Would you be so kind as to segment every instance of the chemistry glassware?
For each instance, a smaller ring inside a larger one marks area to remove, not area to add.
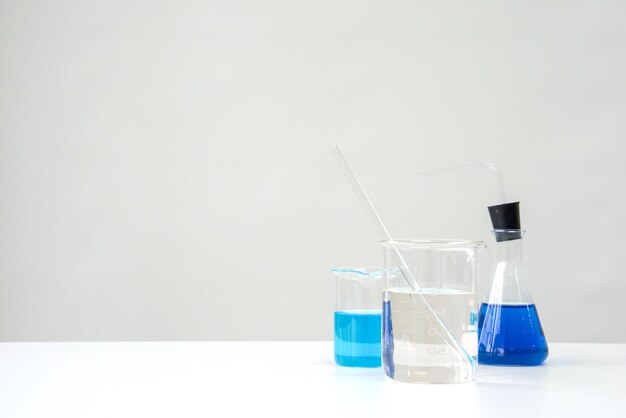
[[[477,341],[476,282],[478,271],[477,255],[485,246],[483,242],[460,240],[397,240],[383,242],[385,257],[383,296],[382,341],[382,360],[385,373],[393,379],[406,382],[443,383],[465,382],[473,379],[476,369]],[[418,284],[415,288],[404,278],[407,269]]]
[[[480,364],[519,366],[533,366],[542,364],[548,356],[548,347],[535,304],[526,283],[525,272],[522,261],[522,238],[525,231],[520,229],[519,210],[519,202],[515,202],[489,207],[496,241],[496,260],[490,290],[480,307],[479,318],[479,360]]]
[[[381,367],[381,305],[380,301],[382,288],[382,268],[336,268],[332,270],[336,278],[336,307],[334,315],[334,351],[336,363],[341,366],[358,367]]]

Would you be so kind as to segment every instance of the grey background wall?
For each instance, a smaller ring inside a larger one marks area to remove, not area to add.
[[[509,199],[522,201],[526,260],[530,283],[550,341],[626,342],[626,283],[623,272],[626,201],[623,184],[626,167],[626,5],[620,1],[515,2],[367,1],[112,1],[0,1],[0,340],[24,340],[331,339],[334,286],[328,268],[338,265],[376,265],[383,262],[377,236],[327,150],[340,143],[395,236],[459,237],[491,241],[485,205],[493,202],[493,179],[485,172],[420,182],[411,179],[412,172],[491,160],[502,168]],[[494,246],[482,259],[481,291],[486,287]]]

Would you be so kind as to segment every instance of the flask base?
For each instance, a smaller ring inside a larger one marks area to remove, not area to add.
[[[544,363],[548,356],[548,349],[543,350],[520,350],[516,352],[512,352],[501,354],[495,353],[479,352],[478,359],[479,364],[499,366],[538,366]]]

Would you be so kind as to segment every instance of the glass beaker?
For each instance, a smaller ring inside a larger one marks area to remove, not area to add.
[[[381,367],[381,305],[380,300],[382,289],[382,270],[378,268],[336,268],[331,270],[336,275],[336,308],[334,314],[334,353],[336,363],[341,366],[356,367]]]
[[[469,381],[474,377],[477,361],[477,332],[476,281],[478,274],[478,260],[476,256],[485,246],[484,242],[463,240],[396,240],[383,242],[385,257],[383,296],[382,341],[382,360],[385,373],[395,380],[406,382],[437,383],[452,383]],[[412,275],[417,283],[409,285],[406,275]]]

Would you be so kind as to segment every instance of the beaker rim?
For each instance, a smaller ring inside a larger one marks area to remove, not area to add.
[[[381,244],[386,248],[390,249],[399,248],[408,249],[412,248],[427,249],[457,249],[474,249],[481,250],[487,247],[484,241],[477,241],[462,239],[439,239],[435,238],[421,239],[416,239],[410,238],[408,239],[398,239],[386,241],[382,241]]]
[[[366,275],[377,272],[383,270],[383,267],[359,267],[341,266],[337,266],[339,267],[334,267],[329,270],[334,273],[336,272],[339,273],[348,273],[353,272],[357,274]]]
[[[331,269],[331,272],[335,274],[337,277],[350,278],[369,278],[373,279],[377,278],[382,277],[383,271],[383,267],[336,267]]]

